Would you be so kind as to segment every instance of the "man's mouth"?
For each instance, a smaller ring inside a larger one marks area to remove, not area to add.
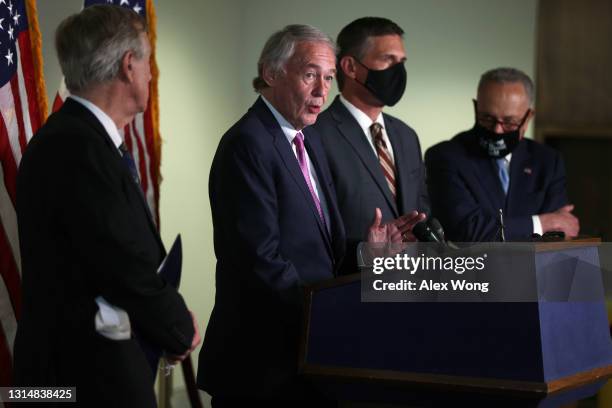
[[[321,106],[319,105],[308,105],[308,112],[312,114],[317,114],[320,112],[321,108]]]

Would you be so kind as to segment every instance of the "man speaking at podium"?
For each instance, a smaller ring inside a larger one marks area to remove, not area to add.
[[[23,273],[23,308],[14,346],[15,383],[20,386],[76,387],[76,404],[85,407],[154,407],[153,374],[137,341],[131,334],[134,328],[141,340],[162,348],[175,360],[183,359],[199,342],[197,327],[181,296],[158,276],[157,271],[166,253],[143,196],[133,162],[117,129],[122,128],[147,106],[150,78],[150,48],[144,20],[130,9],[106,5],[88,7],[64,20],[56,31],[56,48],[67,87],[72,95],[56,113],[52,114],[30,143],[22,159],[17,182],[17,210]]]
[[[335,76],[335,47],[329,37],[314,27],[303,25],[290,25],[272,35],[265,45],[258,63],[258,75],[252,84],[260,96],[245,115],[225,133],[220,142],[210,171],[209,190],[213,221],[215,253],[217,258],[215,303],[199,358],[198,385],[211,394],[213,407],[250,406],[324,407],[326,403],[308,382],[297,375],[298,349],[302,312],[304,286],[334,277],[344,255],[344,230],[327,161],[319,134],[309,126],[314,123],[325,101]],[[381,215],[379,210],[374,223],[370,228],[370,239],[401,241],[401,233],[392,225],[380,225]]]
[[[477,98],[474,102],[476,122],[473,128],[457,135],[453,139],[431,147],[426,153],[427,179],[433,214],[444,225],[447,238],[459,242],[484,241],[496,241],[501,239],[502,221],[505,239],[512,241],[528,240],[533,233],[541,234],[553,231],[561,231],[568,237],[575,237],[580,229],[578,219],[572,214],[573,206],[568,204],[565,171],[561,155],[551,148],[523,137],[533,114],[534,87],[530,78],[523,72],[513,68],[497,68],[483,74],[478,85]]]

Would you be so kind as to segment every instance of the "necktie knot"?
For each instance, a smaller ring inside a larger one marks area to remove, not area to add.
[[[383,140],[382,139],[382,126],[379,122],[374,122],[370,127],[370,131],[375,141]]]
[[[127,147],[123,141],[119,146],[119,150],[121,151],[122,155],[124,155],[129,152],[128,151]]]
[[[304,147],[304,138],[303,134],[299,131],[298,131],[295,136],[293,140],[294,143],[298,149],[303,149]]]
[[[304,142],[303,137],[304,137],[302,133],[298,131],[295,136],[293,140],[293,144],[294,143],[296,147],[296,151],[298,159],[299,160],[301,166],[304,159]]]
[[[383,137],[383,134],[382,129],[383,129],[382,125],[377,122],[374,122],[370,127],[370,129],[374,143],[375,143],[375,145],[381,144],[383,148],[387,149],[387,145]]]

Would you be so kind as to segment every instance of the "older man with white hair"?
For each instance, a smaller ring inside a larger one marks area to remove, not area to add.
[[[272,35],[265,45],[258,63],[258,75],[252,84],[260,96],[246,114],[228,130],[219,143],[210,174],[209,191],[213,219],[216,265],[216,299],[199,359],[198,385],[213,396],[213,407],[248,406],[246,399],[268,406],[324,406],[325,402],[309,383],[297,375],[298,343],[302,319],[303,289],[305,285],[334,277],[344,256],[344,229],[338,208],[331,176],[319,135],[312,127],[325,102],[336,73],[335,47],[329,37],[314,27],[303,25],[290,25]],[[401,240],[401,234],[394,226],[380,225],[381,214],[379,210],[370,231],[370,240]]]

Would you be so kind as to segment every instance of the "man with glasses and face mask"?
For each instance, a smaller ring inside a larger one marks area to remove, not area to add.
[[[428,186],[432,204],[432,211],[445,227],[447,238],[456,241],[496,241],[501,239],[502,221],[505,240],[513,241],[528,240],[533,233],[541,234],[554,231],[563,232],[566,237],[575,237],[579,230],[579,221],[572,213],[573,205],[568,204],[564,165],[560,154],[551,148],[524,138],[524,134],[533,115],[533,83],[525,73],[513,68],[497,68],[483,74],[478,85],[477,98],[474,102],[476,120],[473,128],[429,149],[425,156],[428,178]]]
[[[401,98],[406,87],[405,52],[402,36],[404,32],[396,23],[384,18],[366,17],[355,20],[342,29],[338,36],[337,78],[340,92],[328,109],[318,117],[315,127],[321,135],[336,189],[339,207],[347,233],[347,252],[342,269],[343,274],[358,272],[355,255],[358,242],[364,241],[376,207],[381,210],[383,223],[394,222],[403,234],[404,241],[415,241],[411,228],[417,223],[424,220],[429,208],[419,141],[415,131],[398,119],[382,112],[385,106],[394,106]]]

